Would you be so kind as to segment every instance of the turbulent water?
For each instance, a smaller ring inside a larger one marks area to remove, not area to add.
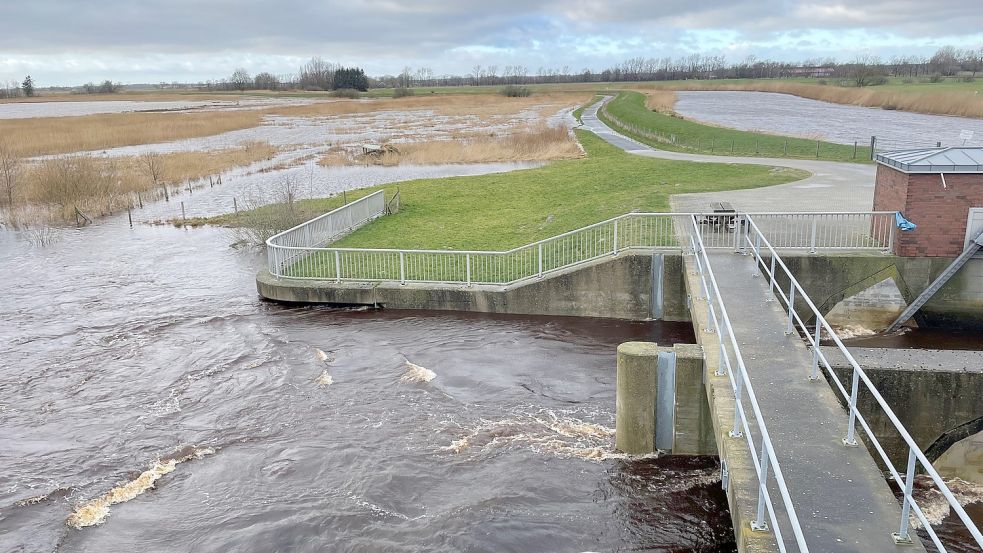
[[[118,219],[81,230],[65,230],[49,247],[35,248],[15,233],[0,231],[0,500],[0,551],[612,551],[616,550],[733,551],[733,537],[715,458],[626,458],[613,452],[614,347],[626,339],[650,339],[667,343],[690,338],[687,327],[591,320],[289,307],[258,301],[252,280],[262,258],[260,252],[229,249],[230,236],[218,229],[187,230],[139,225],[132,230]]]

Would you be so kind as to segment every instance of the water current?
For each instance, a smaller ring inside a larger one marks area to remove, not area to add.
[[[13,231],[0,231],[0,551],[34,552],[129,551],[733,551],[733,536],[716,458],[625,458],[613,451],[614,349],[622,340],[643,339],[667,343],[693,339],[688,325],[554,318],[312,308],[263,303],[256,296],[253,279],[263,260],[260,251],[230,249],[231,236],[219,229],[182,230],[168,226],[126,225],[124,215],[80,230],[63,230],[48,247],[33,246]]]

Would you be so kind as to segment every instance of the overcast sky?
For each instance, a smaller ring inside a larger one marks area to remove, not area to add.
[[[314,54],[333,62],[363,66],[370,75],[396,74],[405,66],[432,68],[435,74],[466,74],[475,64],[522,65],[534,73],[541,67],[599,70],[630,57],[675,57],[695,53],[723,55],[732,62],[753,54],[760,58],[794,61],[821,56],[848,60],[863,52],[887,58],[900,54],[930,55],[941,45],[978,49],[983,46],[983,17],[978,0],[451,0],[0,0],[0,80],[19,79],[30,73],[40,86],[78,84],[109,79],[130,83],[170,81],[194,82],[227,77],[237,65],[255,72],[292,73]]]

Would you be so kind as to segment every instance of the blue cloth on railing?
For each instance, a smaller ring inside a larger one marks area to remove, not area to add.
[[[900,212],[896,212],[896,224],[899,229],[903,231],[912,231],[916,229],[917,225],[914,223],[906,219]]]

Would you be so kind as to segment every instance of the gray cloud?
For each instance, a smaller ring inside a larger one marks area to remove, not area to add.
[[[298,61],[315,54],[334,61],[361,64],[374,73],[398,71],[403,64],[427,64],[440,73],[464,72],[474,63],[570,66],[578,68],[616,62],[620,57],[682,55],[694,50],[739,54],[752,51],[764,57],[847,55],[864,48],[889,53],[900,44],[923,51],[946,40],[962,47],[983,46],[977,14],[979,0],[937,0],[930,5],[915,0],[870,0],[862,3],[839,0],[606,0],[353,0],[172,0],[168,1],[112,0],[34,0],[0,4],[0,79],[35,69],[69,80],[106,77],[153,80],[216,78],[231,71],[229,65],[216,74],[219,64],[246,64],[252,71],[294,72]],[[847,33],[859,31],[873,38],[866,44],[857,39],[833,41],[836,51],[819,51],[830,47],[829,33]],[[825,31],[826,37],[809,36]]]

